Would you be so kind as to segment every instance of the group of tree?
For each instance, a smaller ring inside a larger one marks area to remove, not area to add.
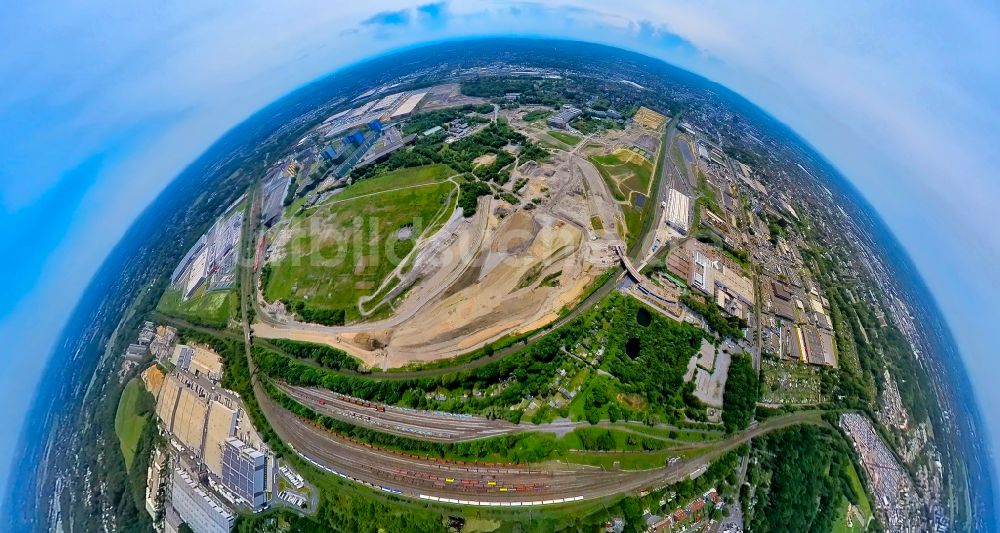
[[[464,217],[471,217],[476,213],[479,197],[491,194],[492,190],[488,184],[480,181],[472,180],[468,180],[460,185],[460,191],[457,206],[462,208]]]
[[[749,530],[763,533],[778,532],[832,531],[837,512],[845,498],[857,505],[861,496],[855,493],[847,468],[853,466],[850,456],[851,451],[841,436],[829,428],[806,425],[801,425],[764,436],[754,441],[755,448],[748,481],[753,488],[753,498],[742,501],[752,502],[744,516]]]
[[[275,379],[299,385],[323,387],[333,391],[363,399],[416,408],[468,413],[482,412],[493,406],[509,407],[520,402],[523,397],[537,395],[546,390],[564,356],[560,348],[563,342],[557,333],[546,337],[534,344],[506,357],[479,367],[434,377],[399,379],[373,379],[341,373],[330,369],[312,366],[259,346],[254,346],[254,356],[261,371]],[[500,388],[493,394],[483,394],[478,397],[460,398],[465,394],[474,390],[484,391],[493,386]],[[502,409],[503,416],[519,418],[521,411]],[[441,402],[433,398],[442,391],[446,392],[447,401]]]
[[[461,139],[449,144],[444,143],[442,134],[419,138],[410,149],[397,151],[382,163],[354,169],[351,175],[354,181],[383,174],[398,169],[433,164],[446,164],[459,173],[474,173],[483,179],[503,184],[510,178],[509,168],[514,159],[505,148],[509,146],[520,146],[520,161],[525,162],[529,160],[540,161],[549,155],[546,150],[518,132],[514,131],[505,121],[501,120],[490,124],[475,134]],[[491,165],[476,164],[476,159],[491,153],[496,159]]]
[[[285,300],[285,304],[288,310],[292,312],[302,320],[306,322],[320,324],[330,326],[337,326],[344,325],[346,320],[346,310],[342,308],[334,308],[332,309],[312,307],[302,300],[297,300],[291,301]]]
[[[743,331],[747,326],[746,320],[723,313],[714,300],[690,292],[681,295],[681,302],[704,318],[708,324],[710,329],[724,338],[740,339],[744,337]]]
[[[663,409],[668,413],[685,407],[683,391],[683,377],[689,360],[697,351],[705,334],[701,330],[689,324],[667,319],[658,313],[651,312],[635,299],[616,293],[600,306],[595,325],[603,331],[605,346],[601,367],[617,379],[618,393],[639,395],[653,409]],[[649,319],[648,325],[639,324],[638,317],[641,312]],[[630,346],[634,353],[629,353]]]
[[[492,112],[493,106],[489,104],[470,104],[461,106],[442,109],[418,114],[409,119],[402,129],[404,134],[416,134],[424,132],[438,126],[443,126],[460,119],[464,120],[467,124],[485,123],[486,119],[480,116]]]
[[[324,367],[336,370],[344,369],[353,371],[357,371],[361,365],[359,360],[343,351],[333,347],[320,344],[283,339],[272,339],[267,342],[285,353],[295,357],[312,360]]]
[[[502,103],[505,96],[511,93],[519,93],[518,100],[511,105],[525,104],[557,107],[567,101],[566,81],[559,79],[541,79],[537,80],[490,76],[477,78],[463,82],[461,86],[462,94],[492,99]]]
[[[745,354],[741,354],[732,356],[723,396],[723,407],[722,420],[727,432],[733,432],[742,430],[748,427],[753,417],[755,407],[759,397],[759,385],[757,375],[753,367],[751,357]]]

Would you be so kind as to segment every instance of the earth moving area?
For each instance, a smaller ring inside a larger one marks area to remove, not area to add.
[[[653,164],[658,148],[658,141],[650,130],[634,125],[628,125],[621,129],[603,129],[580,138],[571,134],[572,139],[563,140],[567,134],[547,127],[544,122],[532,119],[547,108],[528,107],[515,110],[504,110],[504,115],[517,130],[538,142],[550,147],[556,155],[573,159],[588,184],[588,195],[610,195],[604,201],[611,204],[617,217],[587,220],[586,224],[595,232],[606,230],[617,233],[628,245],[632,244],[641,231],[643,207],[651,194]],[[592,185],[592,180],[604,182],[600,185]]]
[[[303,323],[289,319],[283,322],[261,320],[254,327],[255,335],[266,338],[283,338],[328,344],[344,350],[359,358],[367,365],[400,366],[410,362],[428,361],[460,355],[503,337],[537,329],[556,319],[561,309],[574,303],[605,268],[588,260],[600,245],[584,239],[584,233],[574,225],[542,211],[519,211],[501,220],[489,212],[493,198],[482,197],[477,215],[468,220],[456,219],[444,228],[447,238],[436,238],[417,255],[412,270],[427,276],[411,288],[393,316],[383,320],[338,327]]]
[[[596,169],[582,157],[569,152],[555,152],[545,163],[514,163],[511,179],[496,191],[499,198],[484,195],[473,218],[452,215],[437,232],[416,243],[415,252],[395,272],[399,280],[390,287],[373,285],[368,292],[393,302],[393,313],[387,317],[376,315],[368,322],[334,326],[305,323],[266,305],[253,328],[257,337],[282,338],[333,345],[352,354],[371,367],[388,368],[458,356],[497,340],[543,327],[557,318],[561,310],[577,302],[591,282],[616,261],[609,245],[622,242],[614,230],[622,214]],[[590,220],[599,216],[610,231],[593,231]],[[374,309],[370,303],[361,301],[363,309]]]

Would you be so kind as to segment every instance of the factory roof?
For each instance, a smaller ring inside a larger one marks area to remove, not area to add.
[[[390,117],[397,117],[406,115],[412,113],[427,94],[427,92],[419,92],[411,95],[405,100],[391,113]]]

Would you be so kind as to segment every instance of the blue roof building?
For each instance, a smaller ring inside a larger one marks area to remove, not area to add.
[[[266,455],[254,449],[235,437],[228,437],[223,445],[222,470],[222,479],[223,485],[252,507],[254,511],[261,510],[266,502],[265,497]]]
[[[383,131],[383,126],[380,120],[376,119],[371,121],[368,125],[371,130],[380,133]]]

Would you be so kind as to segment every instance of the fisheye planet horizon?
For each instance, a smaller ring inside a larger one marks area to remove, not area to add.
[[[0,383],[9,423],[0,444],[0,529],[12,531],[704,531],[996,531],[998,415],[992,319],[1000,314],[1000,294],[992,283],[1000,248],[990,212],[997,200],[1000,68],[985,51],[1000,46],[1000,8],[975,2],[898,12],[887,5],[799,6],[627,2],[614,7],[578,0],[561,5],[451,1],[421,4],[388,1],[362,7],[251,3],[238,12],[209,5],[14,7],[4,33],[0,73],[20,82],[0,89],[0,133],[9,155],[0,162],[5,287],[0,291]]]

